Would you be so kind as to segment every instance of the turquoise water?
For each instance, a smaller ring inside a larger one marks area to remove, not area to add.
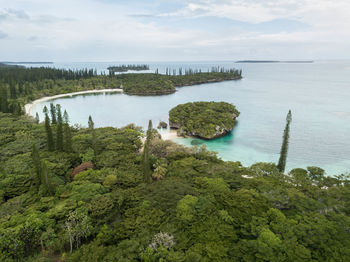
[[[241,161],[246,166],[260,161],[269,162],[277,162],[279,155],[286,114],[290,108],[293,115],[287,169],[315,165],[324,168],[329,175],[339,174],[350,170],[350,107],[349,103],[350,91],[350,61],[319,61],[311,64],[236,64],[228,62],[176,63],[150,63],[151,69],[159,68],[161,72],[166,67],[177,68],[181,66],[185,68],[191,67],[206,70],[213,65],[219,65],[243,69],[244,80],[232,81],[179,88],[176,93],[164,96],[144,97],[116,94],[83,95],[70,98],[61,98],[52,102],[61,104],[69,113],[72,124],[77,123],[86,127],[88,116],[92,115],[96,126],[115,126],[119,127],[132,123],[146,127],[150,118],[156,126],[160,120],[167,121],[169,110],[178,104],[193,101],[225,101],[234,104],[241,113],[238,119],[238,123],[233,132],[225,137],[210,141],[199,141],[205,143],[208,149],[218,152],[219,156],[225,160]],[[103,72],[108,66],[118,63],[66,63],[52,65],[57,67],[74,68],[93,67]],[[42,107],[50,102],[45,102],[34,107],[32,113],[38,112],[42,120]],[[190,146],[193,139],[175,139],[180,143]]]

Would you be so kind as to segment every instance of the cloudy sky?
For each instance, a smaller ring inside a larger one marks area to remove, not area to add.
[[[251,59],[350,59],[350,0],[168,0],[18,0],[0,0],[0,61],[180,61],[227,60]]]

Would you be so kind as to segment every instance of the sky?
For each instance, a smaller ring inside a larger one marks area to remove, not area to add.
[[[280,60],[305,60],[350,59],[350,0],[171,0],[16,0],[0,0],[0,61],[54,61],[58,62],[71,61],[79,62],[92,61],[199,61],[257,59]]]

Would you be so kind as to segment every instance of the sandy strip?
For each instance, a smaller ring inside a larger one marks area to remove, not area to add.
[[[167,132],[163,133],[161,133],[161,136],[163,140],[171,140],[175,139],[179,137],[177,134],[177,131],[175,130],[168,130]]]
[[[34,105],[35,106],[37,104],[48,101],[54,99],[70,96],[71,97],[77,95],[87,94],[92,93],[99,93],[118,92],[123,92],[123,90],[119,88],[117,89],[109,89],[95,90],[91,90],[75,92],[63,94],[61,94],[53,96],[44,97],[36,100],[32,102],[27,104],[24,106],[25,110],[25,112],[27,115],[31,115],[31,111]]]

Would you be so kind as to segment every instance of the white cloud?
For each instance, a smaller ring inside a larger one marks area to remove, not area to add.
[[[0,22],[0,57],[5,60],[45,60],[49,59],[60,60],[149,60],[193,60],[259,58],[294,59],[343,58],[345,52],[349,59],[350,35],[350,1],[346,0],[202,0],[197,1],[191,0],[182,1],[185,7],[172,12],[158,12],[144,7],[137,9],[131,6],[88,0],[62,1],[48,1],[44,0],[26,1],[13,0],[9,1],[0,0]],[[180,19],[210,16],[233,19],[249,23],[259,23],[279,19],[297,20],[311,27],[294,32],[283,32],[276,34],[258,31],[254,32],[231,26],[215,31],[206,30],[206,26],[194,29],[190,25],[179,28],[152,22],[152,15],[161,19]],[[136,13],[151,15],[142,17],[148,21],[142,21],[139,16],[129,16]]]

